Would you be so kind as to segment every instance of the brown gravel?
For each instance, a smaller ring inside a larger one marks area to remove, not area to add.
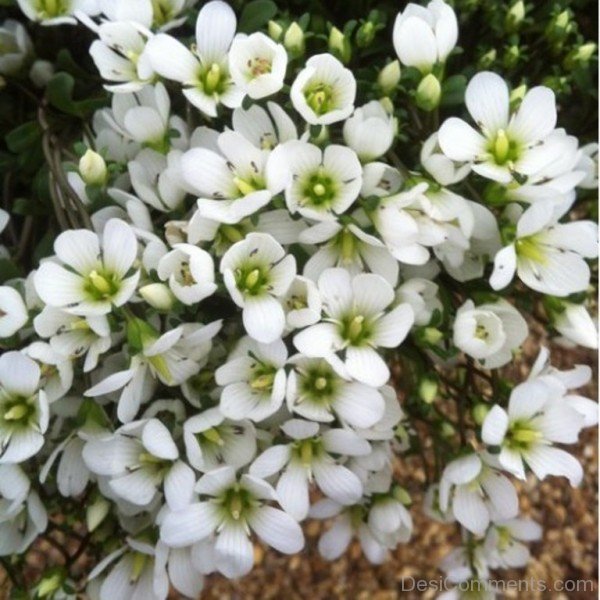
[[[458,540],[455,526],[435,523],[426,518],[419,509],[421,498],[413,492],[414,537],[409,544],[400,546],[383,566],[373,566],[364,559],[357,544],[352,545],[348,554],[337,561],[327,562],[320,558],[316,549],[321,523],[311,522],[306,526],[307,546],[302,554],[289,558],[262,546],[256,545],[256,566],[250,575],[239,581],[229,581],[218,575],[208,576],[201,600],[394,600],[399,598],[427,600],[438,595],[436,591],[407,591],[411,578],[439,582],[441,574],[436,565]],[[533,558],[526,569],[497,572],[497,578],[544,582],[548,589],[555,589],[556,582],[585,581],[586,590],[567,592],[507,592],[505,597],[527,600],[590,600],[598,596],[598,436],[595,428],[584,432],[574,454],[582,461],[585,477],[580,488],[572,489],[563,478],[551,478],[541,484],[531,480],[520,486],[521,510],[542,524],[544,529],[544,540],[531,546]],[[399,460],[397,469],[399,481],[412,491],[422,484],[423,474],[417,458]],[[581,351],[565,351],[556,348],[553,352],[553,364],[566,368],[575,363],[591,362],[594,355]],[[9,591],[0,568],[0,600],[9,599]],[[46,554],[44,562],[52,562],[56,557],[53,551]],[[596,397],[596,387],[591,385],[585,395]],[[527,372],[528,366],[514,367]],[[33,556],[32,562],[38,562],[40,557]],[[406,582],[403,591],[401,581]]]

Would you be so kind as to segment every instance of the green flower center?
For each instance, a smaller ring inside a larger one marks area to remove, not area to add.
[[[292,457],[306,468],[310,468],[312,464],[313,459],[320,455],[322,451],[322,441],[318,438],[309,438],[311,439],[300,440],[294,443],[292,450]]]
[[[277,371],[275,367],[260,362],[253,370],[252,377],[249,382],[251,389],[257,392],[268,393],[272,391],[275,378]]]
[[[350,315],[341,321],[340,328],[340,333],[343,339],[347,341],[350,345],[357,346],[362,345],[369,340],[372,334],[372,326],[365,318],[363,315]]]
[[[489,142],[487,150],[493,157],[496,164],[501,166],[513,163],[519,159],[521,152],[521,145],[515,140],[508,137],[503,129],[499,129],[493,140]]]
[[[45,19],[60,16],[68,12],[69,6],[69,2],[66,0],[36,0],[35,5],[36,11],[40,17]]]
[[[526,450],[533,444],[540,441],[543,437],[542,433],[532,427],[530,421],[517,421],[512,423],[506,436],[507,442],[509,447],[515,450]]]
[[[515,245],[516,252],[519,257],[527,258],[528,259],[539,264],[545,264],[547,259],[538,241],[535,236],[528,236],[516,240]]]
[[[27,426],[36,419],[37,411],[34,402],[34,397],[30,398],[16,397],[8,400],[2,407],[2,412],[0,415],[0,420],[6,425],[15,427],[22,426]]]
[[[167,0],[151,0],[152,4],[153,14],[153,24],[158,27],[164,25],[173,19],[174,14],[171,3]]]
[[[338,192],[338,185],[324,170],[321,166],[317,171],[309,176],[304,183],[302,191],[303,197],[303,204],[318,207],[329,207],[337,196]]]
[[[106,300],[112,298],[119,290],[119,285],[120,281],[112,274],[98,270],[92,270],[86,278],[84,285],[84,291],[96,301]]]
[[[269,279],[268,270],[261,266],[249,266],[240,268],[235,271],[235,278],[238,289],[243,293],[253,296],[261,295],[269,286]]]
[[[318,364],[309,368],[300,380],[300,387],[301,397],[320,402],[327,405],[335,395],[338,388],[339,379],[330,366],[324,360]]]
[[[208,95],[221,95],[226,91],[229,80],[229,75],[226,69],[216,63],[212,63],[209,67],[202,69],[200,74],[199,81],[200,85],[205,93]]]
[[[219,499],[217,499],[217,503],[222,506],[226,517],[230,517],[235,521],[243,520],[258,504],[256,500],[248,490],[241,488],[239,484],[236,484],[225,491]]]
[[[305,97],[308,104],[315,114],[320,115],[326,114],[335,108],[334,104],[335,100],[334,95],[333,88],[329,85],[325,83],[313,83],[305,89]]]

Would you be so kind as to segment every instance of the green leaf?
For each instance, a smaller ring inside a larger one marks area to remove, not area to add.
[[[248,34],[256,31],[267,24],[269,20],[273,19],[277,12],[277,5],[271,0],[254,0],[245,5],[240,17],[238,30]]]
[[[83,100],[76,101],[73,97],[74,92],[75,80],[69,73],[64,72],[60,72],[55,74],[48,83],[46,91],[48,100],[51,105],[65,113],[79,117],[84,117],[107,103],[105,98],[90,98]]]
[[[441,104],[445,106],[459,105],[463,103],[467,82],[467,78],[463,75],[453,75],[444,81],[442,85],[442,99]]]
[[[41,136],[41,131],[37,122],[35,121],[29,121],[17,127],[8,133],[5,138],[8,148],[14,153],[19,154],[28,150],[40,140]]]
[[[20,270],[16,264],[10,259],[6,258],[0,258],[0,284],[1,284],[11,279],[21,276]]]

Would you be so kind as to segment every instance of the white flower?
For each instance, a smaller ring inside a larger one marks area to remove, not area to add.
[[[10,19],[6,19],[0,26],[0,74],[7,75],[14,75],[18,73],[25,64],[33,52],[33,45],[25,27],[17,21]]]
[[[458,36],[458,25],[455,13],[451,7],[442,0],[433,0],[425,7],[411,3],[406,6],[405,10],[397,15],[394,25],[393,34],[393,44],[401,63],[406,66],[418,68],[424,74],[429,73],[435,64],[444,62],[456,44]]]
[[[280,339],[268,344],[261,344],[245,336],[238,344],[225,363],[214,373],[217,384],[224,386],[220,400],[220,411],[226,417],[233,420],[248,419],[255,422],[259,422],[276,413],[283,403],[286,387],[286,374],[284,368],[288,353],[285,345]]]
[[[193,467],[203,473],[226,465],[239,468],[251,462],[256,453],[256,435],[254,426],[250,420],[231,420],[224,417],[219,408],[215,407],[204,411],[188,419],[184,424],[184,440],[187,458]]]
[[[40,472],[40,482],[44,484],[49,473],[60,453],[61,456],[56,474],[56,480],[58,489],[61,495],[65,497],[76,497],[83,493],[91,477],[91,473],[84,462],[82,454],[85,442],[77,436],[69,436],[63,442],[56,446]]]
[[[197,324],[184,324],[161,335],[148,323],[139,319],[133,319],[128,324],[128,353],[130,357],[129,367],[121,371],[112,370],[108,376],[85,392],[85,396],[94,397],[110,394],[118,390],[122,390],[118,400],[117,416],[121,422],[127,423],[135,417],[141,404],[151,398],[155,388],[157,379],[167,386],[181,385],[200,370],[200,361],[204,359],[211,349],[210,340],[217,334],[221,327],[221,321],[216,321],[204,326]]]
[[[362,162],[369,162],[378,158],[387,152],[391,146],[395,135],[396,123],[393,115],[388,114],[380,102],[372,101],[355,110],[351,117],[345,121],[343,129],[344,139],[347,145],[355,151]]]
[[[552,153],[548,153],[542,143],[553,132],[556,122],[555,94],[547,87],[535,87],[528,91],[517,111],[511,116],[509,112],[509,93],[507,85],[501,77],[491,72],[482,72],[474,76],[468,84],[465,97],[467,107],[480,132],[476,130],[459,118],[451,117],[442,124],[438,134],[440,147],[451,160],[470,162],[472,170],[482,176],[506,184],[510,183],[516,174],[526,176],[536,172],[546,161],[554,159]]]
[[[420,156],[420,160],[423,167],[438,183],[444,186],[452,185],[461,181],[469,174],[471,167],[469,163],[457,162],[453,161],[444,154],[439,146],[438,133],[436,132],[429,136],[423,145]]]
[[[465,353],[476,359],[488,369],[498,368],[510,362],[514,350],[518,349],[528,335],[528,327],[525,320],[518,311],[509,303],[503,300],[492,303],[488,303],[477,306],[471,300],[467,300],[456,312],[456,318],[453,326],[454,336],[454,344]]]
[[[321,221],[325,220],[334,221],[336,216],[345,213],[357,198],[362,184],[362,169],[357,156],[354,151],[344,146],[331,144],[323,151],[317,146],[301,141],[290,141],[275,148],[271,156],[273,170],[280,173],[281,180],[285,182],[285,195],[287,207],[291,213],[298,213],[310,219]]]
[[[557,211],[550,203],[540,202],[529,207],[518,220],[513,243],[505,247],[496,254],[490,284],[496,290],[506,287],[512,279],[516,270],[520,279],[529,287],[542,293],[563,297],[587,289],[590,279],[590,270],[584,258],[594,258],[598,256],[597,225],[590,221],[578,221],[559,224],[558,220],[568,209],[568,205]]]
[[[491,520],[512,518],[518,514],[518,498],[516,490],[508,478],[493,468],[493,460],[485,455],[470,454],[449,462],[443,472],[439,488],[439,508],[444,514],[450,509],[458,522],[471,532],[479,536],[485,533]]]
[[[89,580],[93,580],[106,570],[111,563],[117,561],[101,584],[98,596],[100,600],[164,600],[169,594],[169,580],[164,563],[158,556],[160,543],[156,548],[149,543],[132,538],[126,538],[127,545],[113,552],[100,561],[89,575]]]
[[[36,491],[29,491],[25,499],[19,501],[15,499],[8,508],[6,513],[0,508],[0,556],[10,556],[24,553],[27,549],[46,528],[48,523],[47,513]],[[1,465],[0,475],[2,479],[3,487],[13,484],[21,486],[26,478],[24,474],[13,469],[11,465]],[[0,489],[0,506],[4,503],[3,496],[6,497],[4,489]]]
[[[40,368],[32,359],[18,352],[12,351],[0,355],[0,464],[21,462],[36,454],[44,443],[44,434],[48,426],[49,418],[48,402],[44,391],[38,389],[40,380]]]
[[[322,302],[316,284],[311,280],[301,276],[296,276],[289,288],[283,300],[283,305],[286,312],[286,322],[288,327],[292,329],[299,329],[315,323],[319,321],[321,316]]]
[[[243,576],[251,570],[254,560],[253,546],[248,537],[251,531],[255,532],[262,541],[279,551],[288,554],[299,552],[305,544],[302,530],[295,520],[286,513],[266,504],[277,499],[275,492],[268,483],[250,475],[243,475],[237,480],[233,467],[226,466],[206,474],[198,481],[196,492],[206,499],[188,506],[180,510],[167,513],[161,524],[160,532],[162,540],[171,547],[187,546],[204,539],[215,533],[215,561],[217,569],[227,577],[232,578]]]
[[[283,86],[288,60],[287,53],[283,45],[277,43],[263,33],[257,32],[247,36],[239,36],[234,39],[229,54],[229,69],[234,83],[252,99],[260,99],[271,95],[279,91]]]
[[[137,240],[130,226],[120,219],[110,219],[105,227],[102,238],[102,251],[98,235],[87,230],[73,230],[64,232],[57,237],[54,244],[55,253],[62,264],[46,260],[35,273],[34,282],[37,293],[46,304],[62,309],[71,314],[86,316],[109,314],[113,306],[121,306],[127,302],[134,292],[139,279],[139,271],[133,271],[133,265],[137,255]]]
[[[18,332],[29,320],[28,310],[20,294],[14,288],[7,286],[0,286],[0,338],[7,338]]]
[[[84,372],[89,372],[96,367],[100,355],[107,351],[111,346],[110,327],[106,315],[100,315],[85,317],[79,317],[47,305],[34,319],[34,326],[37,334],[44,338],[50,338],[50,345],[54,351],[66,357],[72,358],[86,356],[83,368]]]
[[[356,81],[351,71],[345,68],[339,60],[329,54],[319,54],[308,59],[304,68],[298,74],[292,85],[290,95],[294,107],[306,122],[312,125],[326,125],[346,119],[353,111],[356,92]]]
[[[226,3],[219,0],[214,0],[204,5],[199,13],[196,25],[196,44],[194,53],[176,39],[165,34],[159,34],[153,37],[148,44],[147,51],[152,67],[159,75],[183,84],[183,93],[190,102],[209,117],[216,117],[218,104],[222,104],[230,108],[235,108],[241,105],[244,94],[243,90],[236,86],[229,73],[228,54],[236,29],[236,18],[234,12]]]
[[[585,178],[579,183],[579,187],[585,189],[598,189],[598,143],[589,143],[581,148],[581,154],[577,168],[585,172]]]
[[[300,233],[299,239],[301,243],[312,245],[325,242],[310,258],[305,265],[303,272],[305,276],[313,280],[317,281],[322,272],[331,267],[340,267],[355,275],[366,271],[370,271],[381,276],[393,286],[397,283],[399,270],[399,266],[397,261],[379,238],[375,236],[364,232],[361,226],[368,225],[368,220],[364,214],[358,211],[352,216],[358,224],[352,223],[342,225],[334,221],[326,221],[318,223]]]
[[[394,289],[380,276],[372,274],[361,274],[353,277],[343,269],[328,269],[319,277],[318,285],[327,317],[320,323],[312,326],[294,336],[294,344],[299,351],[310,357],[327,357],[339,352],[345,351],[344,363],[348,372],[358,381],[376,387],[384,385],[390,377],[389,368],[379,353],[378,348],[394,348],[400,345],[408,333],[414,321],[414,314],[410,305],[404,304],[385,312],[394,300]]]
[[[122,93],[138,91],[151,81],[155,75],[151,65],[147,48],[147,41],[152,38],[152,33],[141,26],[129,21],[123,22],[106,22],[96,27],[99,39],[94,41],[90,47],[90,54],[103,79],[116,83],[104,86],[109,91],[115,93]]]
[[[182,174],[187,184],[201,197],[197,203],[203,217],[220,223],[235,224],[267,205],[275,195],[283,189],[285,182],[275,169],[279,166],[277,162],[273,163],[273,155],[267,150],[258,149],[238,132],[226,131],[218,136],[218,150],[206,148],[193,148],[183,155],[181,161]]]
[[[438,285],[427,279],[415,277],[407,280],[398,287],[396,291],[396,301],[398,304],[407,303],[412,306],[415,317],[415,325],[424,326],[429,324],[435,311],[442,312],[443,306],[438,296],[439,290]]]
[[[339,504],[346,505],[353,505],[362,497],[363,487],[357,475],[343,465],[337,463],[332,454],[344,456],[367,455],[371,450],[369,443],[350,430],[340,429],[331,429],[319,435],[319,423],[293,419],[281,426],[285,434],[294,441],[286,445],[273,445],[262,453],[251,465],[250,474],[259,477],[269,477],[283,470],[276,487],[278,501],[284,510],[300,522],[309,514],[309,484],[314,481],[317,487],[327,496]]]
[[[183,304],[194,305],[216,292],[217,286],[214,282],[215,277],[213,260],[208,252],[190,244],[175,244],[173,249],[160,259],[157,270],[160,280],[167,281],[172,292]]]
[[[278,144],[297,139],[298,135],[296,127],[293,121],[285,111],[276,103],[269,101],[266,109],[255,103],[247,109],[240,107],[234,110],[232,116],[233,129],[258,148],[268,150],[272,149]]]
[[[373,503],[370,509],[361,505],[346,507],[328,499],[320,500],[311,507],[310,516],[314,518],[324,519],[334,517],[332,525],[326,532],[321,535],[318,545],[319,552],[326,560],[336,560],[346,551],[353,537],[357,537],[365,555],[372,564],[382,564],[388,555],[388,549],[395,548],[399,541],[405,541],[409,538],[412,527],[412,518],[406,509],[397,501],[390,497],[383,496]]]
[[[127,2],[116,0],[97,0],[100,10],[112,21],[133,21],[147,28],[156,27],[163,31],[176,27],[185,21],[185,16],[179,15],[198,0],[131,0]]]
[[[37,361],[41,369],[41,380],[40,387],[45,392],[48,402],[52,403],[56,400],[63,397],[72,387],[74,374],[72,359],[63,355],[55,350],[47,343],[39,341],[35,341],[22,350],[24,354]]]
[[[149,148],[145,148],[127,165],[132,187],[138,198],[151,207],[162,212],[170,212],[176,210],[182,206],[186,193],[181,181],[180,165],[181,157],[180,151],[176,150],[169,152],[166,156]],[[114,188],[109,190],[109,195],[118,202],[121,199],[129,201],[135,197]]]
[[[521,518],[502,519],[495,522],[486,535],[484,546],[486,555],[490,568],[497,569],[520,568],[526,566],[530,558],[530,552],[528,548],[523,542],[538,541],[542,536],[542,527],[531,519]]]
[[[98,13],[98,9],[96,4],[96,0],[17,0],[19,7],[29,20],[40,22],[44,25],[76,24],[77,22],[73,15],[78,12],[88,15],[94,15]]]
[[[83,450],[83,458],[88,468],[98,475],[108,477],[110,487],[116,495],[130,503],[140,507],[149,505],[159,492],[159,488],[163,485],[166,501],[171,509],[181,508],[191,501],[195,479],[194,471],[179,458],[179,452],[166,426],[157,419],[148,419],[129,423],[120,427],[111,437],[91,439],[87,442]]]
[[[523,382],[512,390],[507,411],[496,404],[485,418],[482,428],[482,441],[490,446],[501,448],[498,457],[499,464],[505,469],[521,479],[525,479],[525,462],[540,480],[549,475],[561,475],[567,477],[573,486],[577,486],[583,477],[582,468],[578,461],[564,450],[554,447],[553,443],[572,444],[577,442],[579,432],[584,425],[584,417],[562,399],[563,391],[541,380]]]
[[[598,332],[596,324],[583,304],[576,304],[568,302],[561,302],[561,311],[553,315],[553,324],[556,330],[568,340],[574,343],[593,349],[598,349]]]
[[[220,268],[226,286],[234,302],[243,309],[243,324],[248,334],[257,341],[268,344],[276,340],[282,335],[285,325],[285,314],[279,299],[285,296],[296,274],[296,263],[293,255],[286,255],[285,251],[270,235],[259,233],[250,233],[245,239],[233,245],[221,259]]]
[[[385,407],[383,398],[377,389],[351,380],[350,376],[322,358],[308,358],[301,355],[297,355],[288,361],[294,366],[289,375],[286,398],[288,408],[291,412],[310,420],[322,422],[332,422],[337,417],[352,427],[365,428],[371,427],[383,417]]]

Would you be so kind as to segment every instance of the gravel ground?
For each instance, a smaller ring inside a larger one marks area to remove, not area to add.
[[[435,566],[457,541],[457,529],[453,526],[432,522],[419,511],[421,500],[418,491],[424,477],[418,459],[398,459],[397,470],[398,478],[411,492],[413,498],[414,536],[409,544],[400,546],[385,564],[374,567],[364,559],[357,544],[352,545],[347,555],[333,563],[320,559],[316,547],[319,533],[324,525],[318,522],[309,523],[306,530],[307,544],[303,554],[287,557],[259,545],[255,547],[256,565],[252,573],[241,581],[229,581],[218,575],[208,576],[201,600],[394,600],[398,598],[426,600],[438,596],[437,591],[410,591],[413,579],[440,581],[440,573]],[[531,546],[533,558],[526,569],[498,572],[497,577],[507,580],[531,580],[544,583],[548,589],[556,590],[556,583],[582,581],[580,591],[561,592],[508,591],[504,597],[528,600],[585,600],[598,598],[598,437],[596,428],[584,432],[575,454],[582,462],[586,478],[578,489],[572,489],[564,479],[552,478],[540,484],[531,479],[520,486],[521,510],[542,524],[544,531],[543,540]],[[553,352],[553,364],[566,368],[575,363],[592,363],[596,356],[584,351],[565,351],[556,348]],[[53,548],[39,546],[31,557],[32,576],[42,562],[60,564],[60,557]],[[8,586],[0,568],[0,600],[10,598]],[[596,398],[596,386],[590,385],[585,395]],[[516,365],[513,369],[526,373],[529,367]],[[81,563],[82,572],[87,571],[86,564]]]

